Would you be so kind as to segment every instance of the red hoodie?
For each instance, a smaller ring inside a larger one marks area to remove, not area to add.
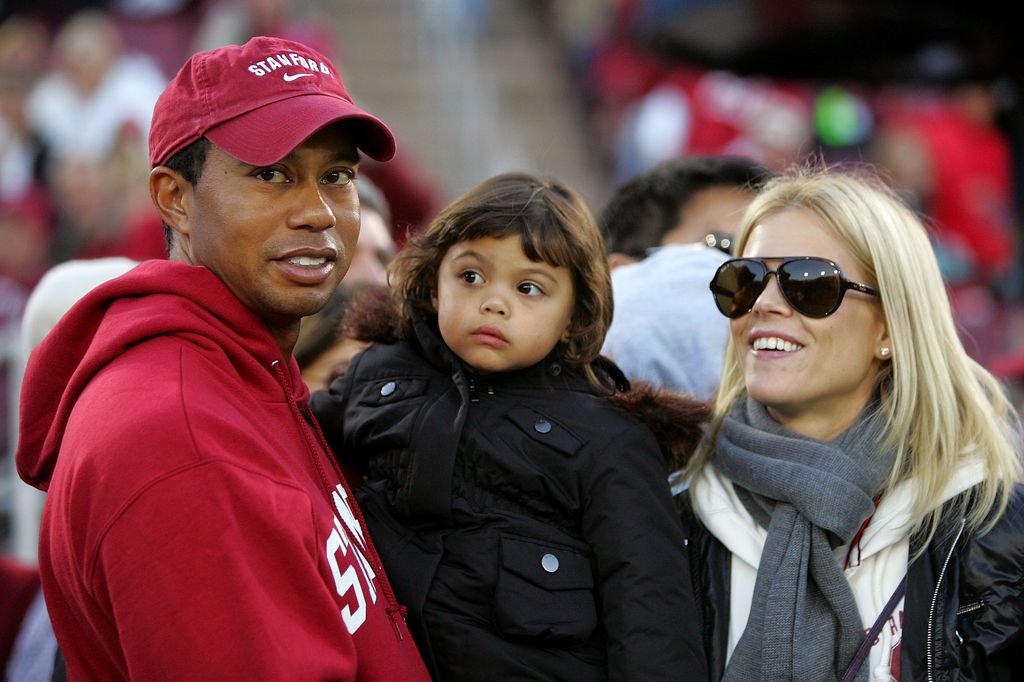
[[[41,528],[40,567],[45,598],[71,679],[424,680],[428,677],[353,499],[306,407],[308,395],[293,359],[285,361],[266,325],[205,268],[151,260],[89,293],[67,314],[31,356],[23,384],[17,465],[23,480],[49,492]]]

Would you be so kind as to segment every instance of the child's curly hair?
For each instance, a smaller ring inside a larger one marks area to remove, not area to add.
[[[435,305],[440,265],[449,248],[456,243],[482,238],[521,237],[525,255],[531,260],[569,268],[574,286],[574,308],[567,338],[559,343],[560,356],[564,362],[586,368],[599,354],[613,313],[611,284],[603,240],[590,210],[576,192],[557,179],[536,177],[525,173],[507,173],[492,177],[478,184],[453,202],[436,217],[423,233],[412,238],[392,264],[391,275],[393,290],[400,315],[401,335],[409,339],[412,335],[411,314],[418,310],[436,319],[437,311]]]

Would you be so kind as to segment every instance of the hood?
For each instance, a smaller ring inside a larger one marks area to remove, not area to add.
[[[696,447],[711,413],[711,403],[692,396],[643,381],[630,381],[610,359],[601,356],[591,365],[595,375],[607,391],[612,402],[648,427],[653,433],[665,457],[670,473],[685,466]],[[397,310],[386,289],[368,292],[355,299],[340,323],[343,334],[362,341],[388,344],[396,342],[400,336]],[[440,366],[447,366],[451,361],[446,359],[450,354],[443,347],[435,322],[424,317],[413,320],[417,338],[414,340],[430,359]]]
[[[653,433],[666,460],[669,473],[685,467],[696,448],[711,413],[711,403],[690,395],[659,387],[643,381],[634,381],[624,390],[619,390],[610,397],[611,401],[648,427]]]
[[[135,344],[159,336],[180,336],[200,349],[227,358],[247,384],[239,388],[280,401],[282,388],[272,373],[272,363],[283,360],[281,352],[265,323],[247,307],[207,268],[163,260],[146,261],[120,277],[105,282],[87,294],[67,312],[30,355],[22,385],[16,462],[20,478],[43,491],[47,489],[56,464],[68,418],[79,396],[98,371]],[[301,403],[308,398],[308,390],[301,380],[297,365],[291,359],[283,364],[290,379],[292,397]]]

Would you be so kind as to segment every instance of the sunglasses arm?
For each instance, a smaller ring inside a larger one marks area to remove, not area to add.
[[[844,280],[844,284],[847,289],[853,289],[876,297],[880,297],[880,292],[872,287],[857,282],[853,282],[848,280]]]

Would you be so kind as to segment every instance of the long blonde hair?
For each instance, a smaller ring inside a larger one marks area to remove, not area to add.
[[[945,285],[923,222],[878,178],[865,173],[822,168],[802,168],[771,180],[748,208],[736,237],[736,254],[741,254],[752,229],[770,216],[789,209],[806,209],[831,228],[863,269],[877,284],[894,354],[878,376],[878,393],[889,424],[888,443],[898,453],[882,495],[913,476],[912,511],[915,527],[925,532],[923,547],[936,533],[940,520],[942,494],[961,463],[972,458],[982,462],[986,476],[971,496],[960,496],[958,501],[971,529],[987,530],[1005,510],[1012,487],[1022,477],[1019,416],[996,379],[967,354],[957,333]],[[730,339],[713,417],[687,472],[692,476],[711,460],[721,425],[737,400],[746,394],[743,374]]]

